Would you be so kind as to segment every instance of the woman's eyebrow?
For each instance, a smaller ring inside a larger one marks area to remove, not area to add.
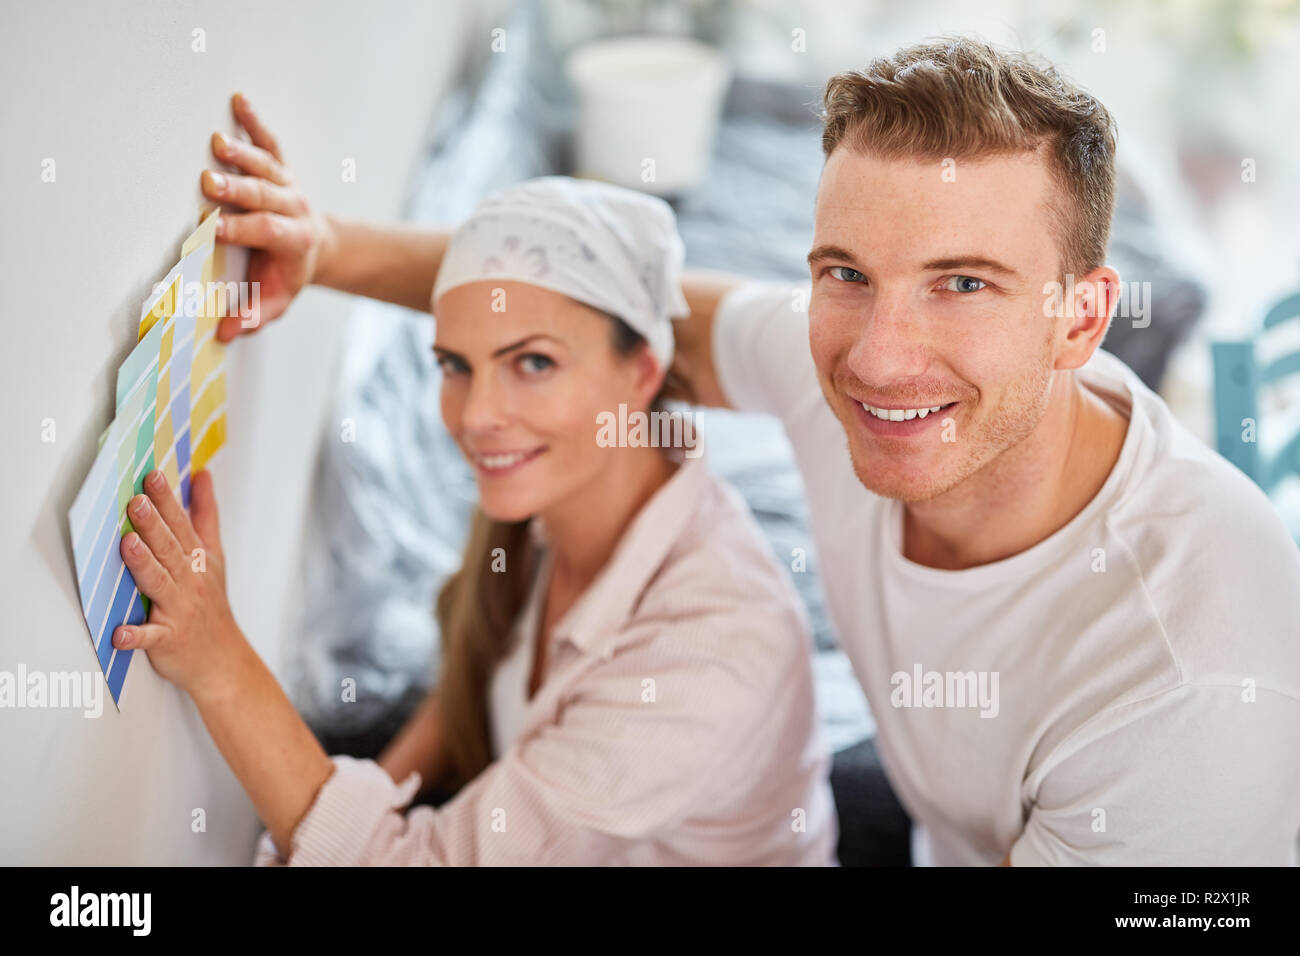
[[[491,354],[493,358],[497,357],[518,349],[537,339],[548,339],[563,347],[563,342],[557,338],[544,333],[536,333],[507,346],[498,349]],[[463,360],[463,356],[456,352],[436,344],[432,346],[433,352],[438,355],[458,358]]]
[[[492,353],[492,357],[497,357],[522,347],[530,342],[539,339],[549,339],[560,345],[564,345],[561,341],[552,336],[542,333],[538,333],[529,336],[514,343],[496,350]]]

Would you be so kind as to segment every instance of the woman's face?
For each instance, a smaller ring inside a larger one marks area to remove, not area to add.
[[[627,357],[614,352],[610,320],[604,315],[562,294],[516,281],[484,280],[449,289],[435,303],[436,331],[434,350],[443,374],[441,402],[443,421],[476,472],[482,512],[498,521],[518,521],[542,512],[589,487],[600,476],[616,449],[597,445],[598,416],[626,404],[628,411],[647,409],[660,384],[654,360],[644,348]]]

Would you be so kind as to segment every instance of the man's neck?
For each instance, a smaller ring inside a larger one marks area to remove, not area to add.
[[[1028,549],[1062,528],[1098,494],[1118,459],[1127,433],[1128,419],[1080,384],[1074,374],[1058,375],[1046,414],[1029,436],[958,486],[930,500],[904,506],[904,556],[917,563],[946,570],[959,570],[1001,560]]]

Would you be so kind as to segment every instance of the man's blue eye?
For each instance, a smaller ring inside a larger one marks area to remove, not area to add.
[[[837,266],[830,269],[831,274],[836,278],[846,282],[860,282],[866,278],[861,272],[847,267],[841,267]],[[836,273],[843,273],[842,275]]]
[[[544,371],[554,365],[554,361],[547,356],[537,353],[530,353],[520,357],[520,362],[525,372],[534,373]]]
[[[986,286],[984,281],[974,277],[966,276],[951,276],[944,287],[950,291],[961,293],[970,293],[978,291]]]

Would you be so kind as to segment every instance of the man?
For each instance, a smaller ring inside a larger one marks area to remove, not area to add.
[[[1113,206],[1115,133],[1105,107],[1048,68],[973,40],[953,39],[912,47],[828,83],[809,286],[792,287],[699,275],[685,289],[693,314],[678,328],[680,363],[703,403],[774,414],[785,424],[805,485],[831,619],[878,722],[877,745],[890,782],[923,834],[923,858],[942,864],[1283,864],[1293,859],[1300,820],[1300,555],[1260,490],[1183,428],[1127,367],[1100,349],[1119,290],[1119,276],[1103,264]],[[290,275],[424,309],[444,238],[341,223],[308,213],[259,122],[241,115],[256,145],[217,155],[252,173],[209,195],[255,211],[224,218],[227,240],[254,245]],[[257,178],[272,179],[278,209],[254,193]]]

